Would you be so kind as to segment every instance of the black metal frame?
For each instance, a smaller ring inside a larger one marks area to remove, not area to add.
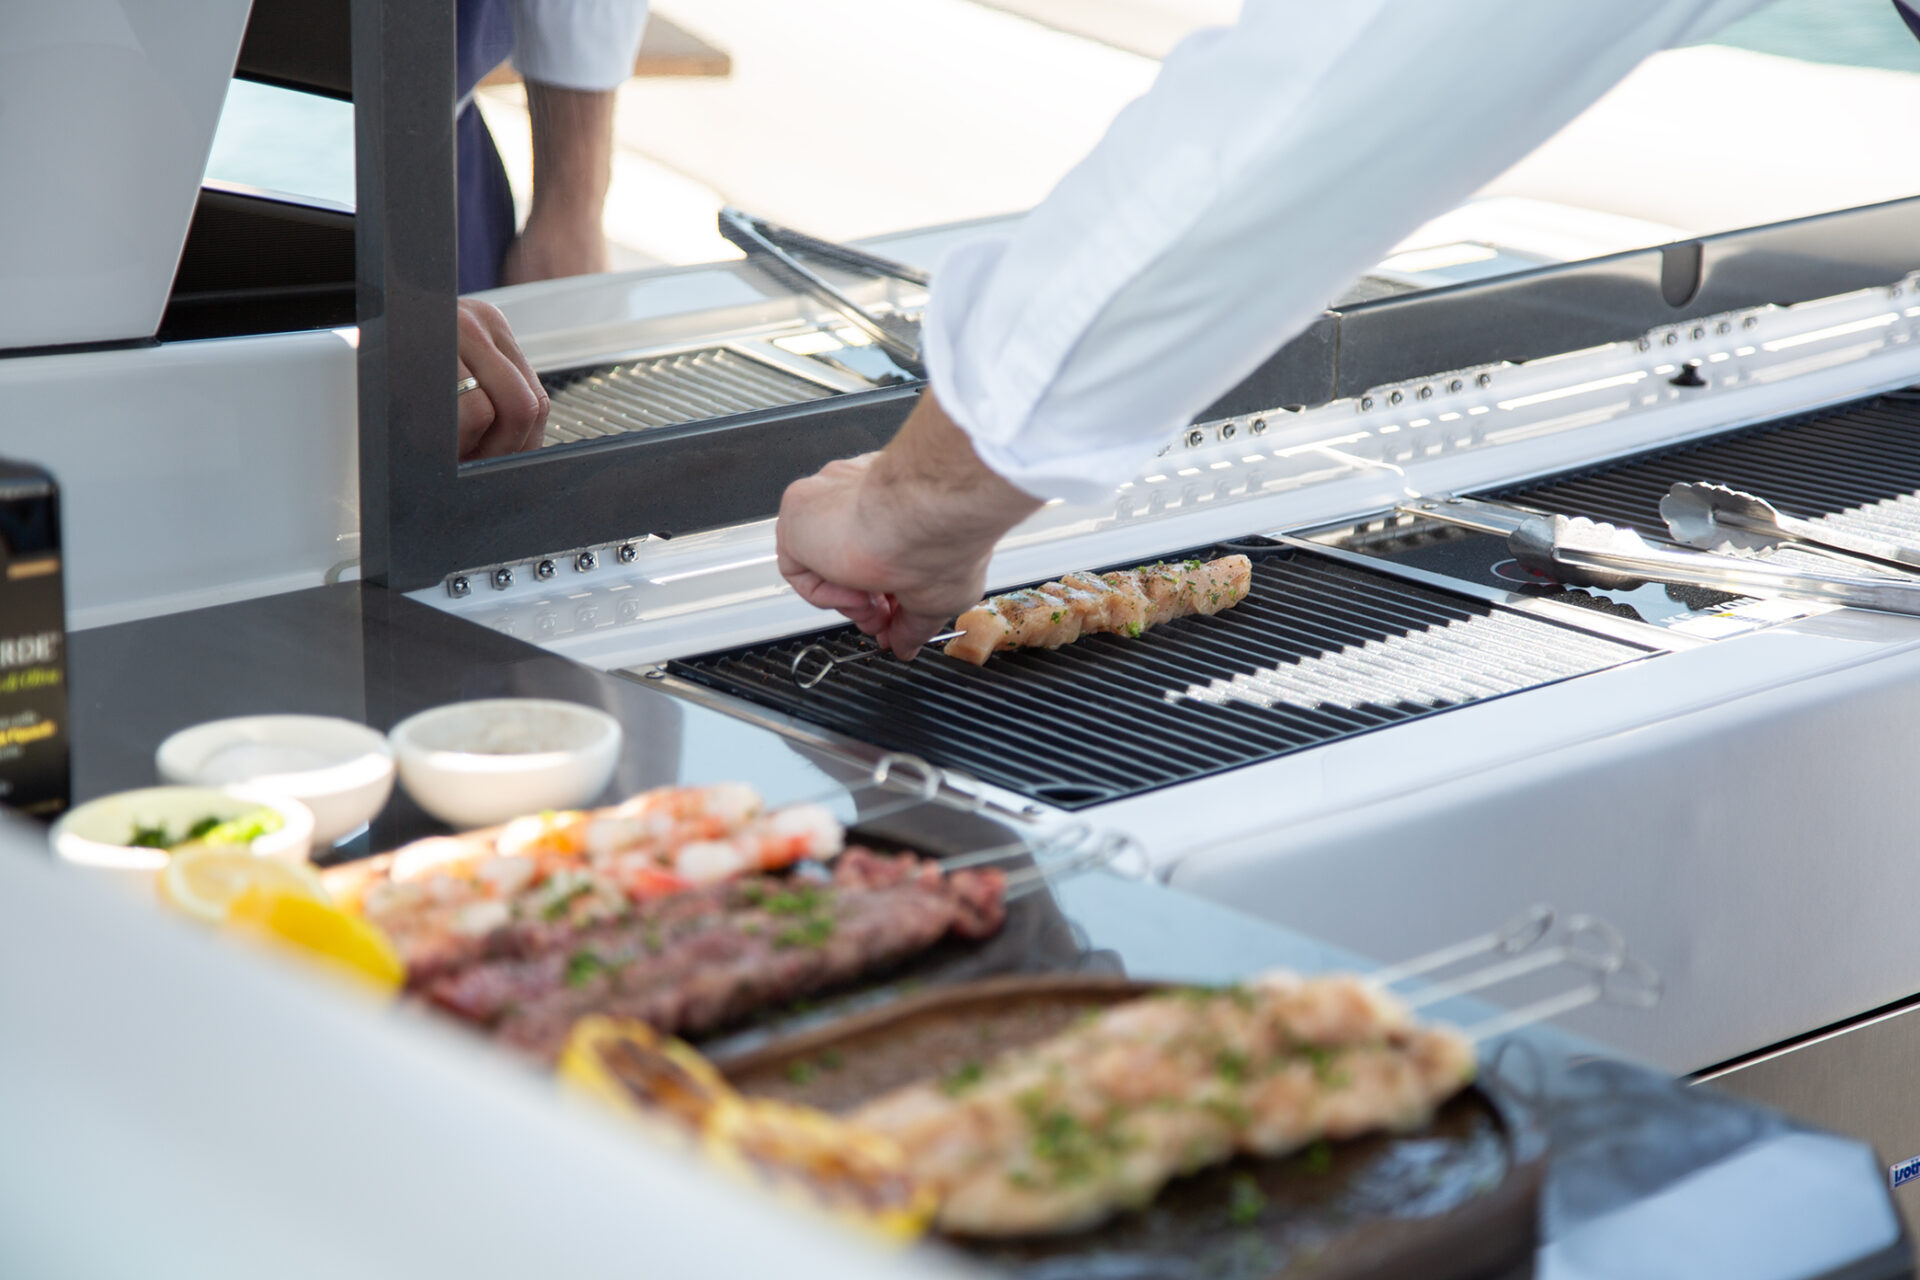
[[[362,561],[365,578],[400,590],[426,587],[457,571],[652,533],[677,534],[774,515],[784,485],[832,460],[879,447],[895,432],[920,388],[914,384],[466,466],[456,463],[453,5],[351,0],[356,139]],[[1920,265],[1919,197],[1331,310],[1202,414],[1199,420],[1322,403],[1372,387],[1483,363],[1529,359],[1638,336],[1654,328],[1740,307],[1801,301],[1895,281]]]

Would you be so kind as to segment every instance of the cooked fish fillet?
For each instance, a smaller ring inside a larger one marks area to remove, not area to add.
[[[941,1201],[937,1226],[957,1236],[1018,1236],[1080,1230],[1152,1199],[1169,1179],[1228,1159],[1238,1152],[1277,1157],[1321,1138],[1347,1138],[1378,1128],[1408,1130],[1427,1124],[1438,1106],[1473,1078],[1476,1057],[1470,1043],[1451,1029],[1416,1027],[1400,1002],[1365,980],[1349,976],[1309,978],[1280,972],[1225,991],[1174,992],[1119,1004],[1073,1029],[940,1081],[911,1085],[870,1102],[849,1118],[900,1142],[916,1178],[934,1187]]]
[[[989,598],[960,615],[956,626],[966,633],[945,644],[944,653],[982,666],[993,652],[1016,647],[1056,648],[1092,633],[1109,632],[1136,638],[1144,629],[1190,614],[1211,615],[1243,600],[1251,582],[1251,563],[1245,555],[1232,555],[1209,561],[1189,560],[1097,575],[1086,572],[1067,573],[1058,581]]]

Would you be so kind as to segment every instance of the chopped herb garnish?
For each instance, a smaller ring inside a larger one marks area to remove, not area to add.
[[[1216,1053],[1214,1061],[1216,1073],[1224,1080],[1232,1084],[1240,1084],[1246,1080],[1249,1068],[1249,1060],[1244,1053],[1228,1048],[1223,1048]]]
[[[1127,623],[1124,629],[1124,633],[1130,638],[1137,638],[1141,633],[1141,625],[1137,622]]]
[[[185,839],[189,841],[200,839],[221,825],[221,820],[213,816],[207,816],[194,823],[188,828]]]
[[[1234,1177],[1230,1185],[1227,1215],[1230,1224],[1239,1227],[1251,1226],[1258,1221],[1267,1206],[1267,1199],[1252,1176],[1241,1174]]]
[[[136,823],[132,835],[127,843],[132,847],[155,848],[169,848],[173,843],[164,825],[154,826],[143,826]]]
[[[1204,1108],[1218,1117],[1235,1129],[1242,1129],[1251,1122],[1251,1114],[1246,1107],[1230,1099],[1210,1098],[1201,1103]]]
[[[1335,1069],[1340,1056],[1339,1051],[1328,1047],[1315,1045],[1303,1045],[1296,1050],[1297,1055],[1310,1062],[1316,1082],[1335,1088],[1343,1087],[1350,1082],[1350,1077],[1344,1072]]]
[[[821,892],[810,886],[802,885],[790,891],[775,894],[765,899],[764,907],[771,914],[779,916],[810,915],[821,905]]]
[[[1057,623],[1061,621],[1062,615],[1062,611],[1054,610],[1051,615],[1051,620],[1053,623]]]
[[[565,980],[570,988],[580,988],[596,976],[610,971],[610,967],[591,949],[582,949],[569,956],[566,963]]]
[[[835,926],[831,917],[812,917],[798,925],[786,929],[775,935],[775,946],[781,948],[799,947],[820,948],[832,937]]]
[[[748,907],[757,907],[763,904],[767,895],[764,886],[756,884],[748,884],[740,887],[738,891],[738,898],[741,904]]]
[[[969,1059],[961,1063],[957,1068],[942,1079],[940,1086],[943,1093],[950,1097],[956,1097],[978,1083],[984,1075],[984,1068],[980,1062]]]
[[[1029,1153],[1050,1171],[1054,1185],[1087,1181],[1132,1144],[1115,1126],[1116,1113],[1109,1113],[1099,1125],[1091,1125],[1052,1101],[1043,1089],[1032,1089],[1015,1098],[1029,1129]]]
[[[803,1086],[813,1081],[817,1075],[817,1068],[813,1063],[805,1059],[799,1059],[789,1063],[784,1069],[783,1074],[788,1083],[798,1086]]]

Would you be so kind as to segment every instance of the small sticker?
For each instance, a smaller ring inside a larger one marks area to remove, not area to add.
[[[1889,1182],[1891,1188],[1897,1188],[1907,1182],[1920,1177],[1920,1155],[1889,1166]]]

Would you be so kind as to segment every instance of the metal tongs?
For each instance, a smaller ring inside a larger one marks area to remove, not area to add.
[[[1894,577],[1819,573],[1729,555],[1655,547],[1633,530],[1586,519],[1555,515],[1531,517],[1508,534],[1508,546],[1521,563],[1564,583],[1608,589],[1631,589],[1649,582],[1704,588],[1738,594],[1786,597],[1920,617],[1920,581]]]
[[[1920,569],[1920,551],[1833,528],[1819,522],[1787,516],[1764,498],[1715,483],[1675,483],[1660,503],[1660,512],[1675,540],[1687,546],[1711,551],[1727,546],[1746,551],[1768,550],[1784,542],[1904,569]]]
[[[1908,615],[1920,615],[1920,580],[1892,576],[1819,573],[1740,556],[1657,546],[1646,541],[1637,531],[1587,519],[1552,515],[1479,499],[1448,497],[1401,504],[1399,511],[1505,537],[1517,561],[1559,582],[1608,590],[1630,590],[1650,582],[1703,588],[1734,594],[1793,598]]]
[[[750,260],[788,287],[811,296],[840,314],[884,351],[904,373],[923,380],[927,375],[917,346],[793,256],[797,251],[859,273],[897,279],[923,288],[931,283],[927,272],[893,260],[794,231],[729,206],[719,212],[717,222],[720,234],[744,252]]]

